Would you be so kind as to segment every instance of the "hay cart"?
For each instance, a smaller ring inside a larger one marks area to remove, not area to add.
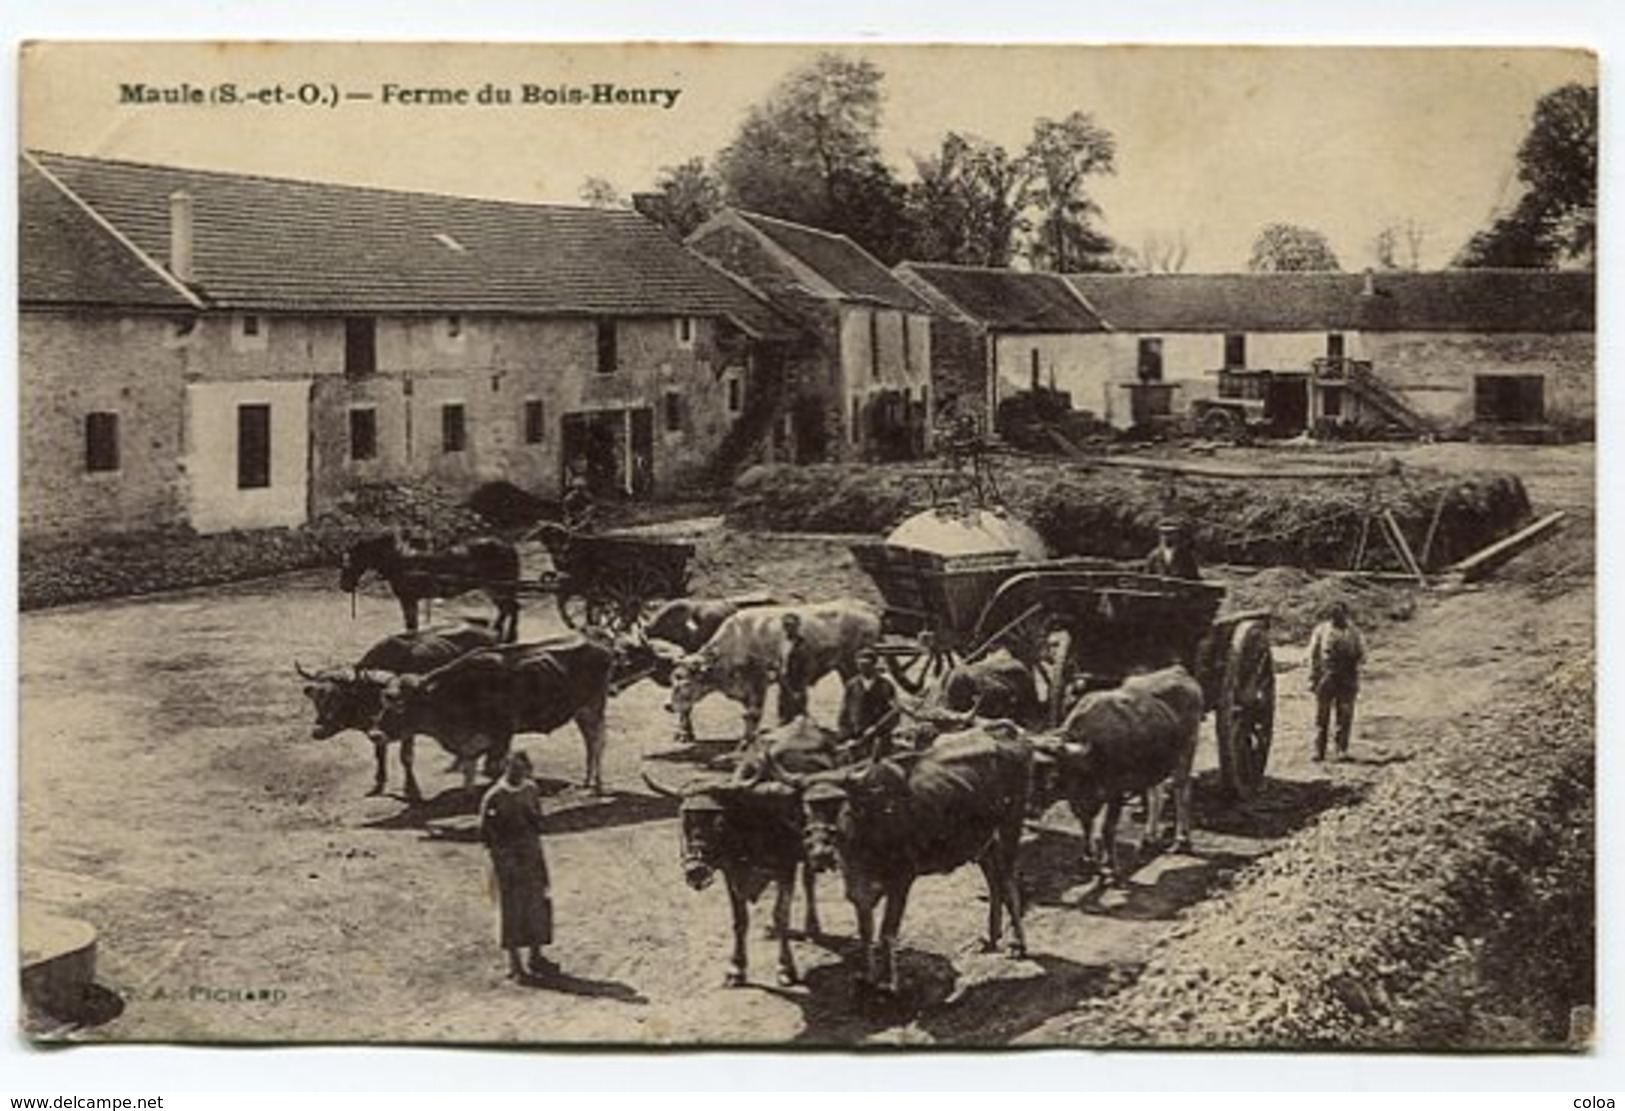
[[[538,580],[537,590],[554,594],[561,619],[573,629],[594,626],[629,632],[635,630],[664,602],[687,595],[688,569],[696,547],[691,543],[660,537],[572,532],[557,528],[540,534],[554,564],[554,571]]]
[[[879,588],[886,605],[881,655],[898,685],[916,694],[941,678],[956,661],[977,659],[1001,647],[1036,668],[1051,724],[1056,726],[1083,692],[1114,686],[1135,671],[1182,663],[1202,685],[1207,709],[1213,711],[1223,783],[1235,797],[1249,797],[1262,781],[1274,730],[1275,680],[1266,611],[1218,615],[1225,591],[1216,584],[1145,574],[1099,559],[1018,560],[1009,552],[955,556],[885,543],[854,544],[853,557]]]

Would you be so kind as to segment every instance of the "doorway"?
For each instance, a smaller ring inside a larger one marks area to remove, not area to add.
[[[645,497],[654,492],[653,457],[654,441],[652,408],[634,408],[565,413],[561,419],[561,448],[562,484],[566,488],[574,474],[584,475],[592,495],[602,498]]]
[[[1309,381],[1307,375],[1295,374],[1290,375],[1274,374],[1269,377],[1266,398],[1266,415],[1274,435],[1291,436],[1302,432],[1309,424]]]

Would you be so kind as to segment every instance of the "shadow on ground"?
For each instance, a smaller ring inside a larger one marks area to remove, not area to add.
[[[547,836],[674,819],[677,813],[677,801],[638,793],[613,791],[596,796],[565,780],[538,778],[540,794],[546,799],[543,833]],[[363,824],[365,828],[385,830],[416,830],[433,839],[463,842],[478,842],[477,812],[487,785],[477,784],[471,788],[453,787],[415,804],[403,798],[404,808],[395,814]]]

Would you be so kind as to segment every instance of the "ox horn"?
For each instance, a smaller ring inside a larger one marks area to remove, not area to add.
[[[682,797],[679,792],[675,792],[655,782],[646,771],[640,771],[640,776],[651,791],[660,797],[678,799]]]
[[[297,674],[303,679],[310,681],[315,681],[319,679],[319,674],[307,671],[297,659],[294,660],[294,666]]]

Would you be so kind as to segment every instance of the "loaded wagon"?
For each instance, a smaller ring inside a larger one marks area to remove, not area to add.
[[[582,533],[555,526],[536,530],[553,562],[553,571],[539,580],[538,589],[555,594],[559,615],[570,628],[602,627],[620,631],[635,631],[662,603],[687,595],[689,564],[696,550],[693,543],[656,536],[608,533]]]
[[[914,694],[930,686],[960,660],[973,661],[1001,648],[1034,667],[1046,698],[1050,725],[1058,725],[1083,692],[1114,686],[1132,673],[1182,663],[1198,681],[1214,716],[1222,781],[1235,797],[1249,797],[1262,781],[1274,730],[1275,680],[1267,611],[1220,614],[1226,591],[1217,584],[1144,573],[1111,561],[1091,558],[1047,559],[1016,547],[975,551],[944,551],[903,543],[896,532],[888,541],[853,544],[853,557],[874,582],[885,603],[881,656],[898,684]],[[954,525],[939,510],[937,524]]]

